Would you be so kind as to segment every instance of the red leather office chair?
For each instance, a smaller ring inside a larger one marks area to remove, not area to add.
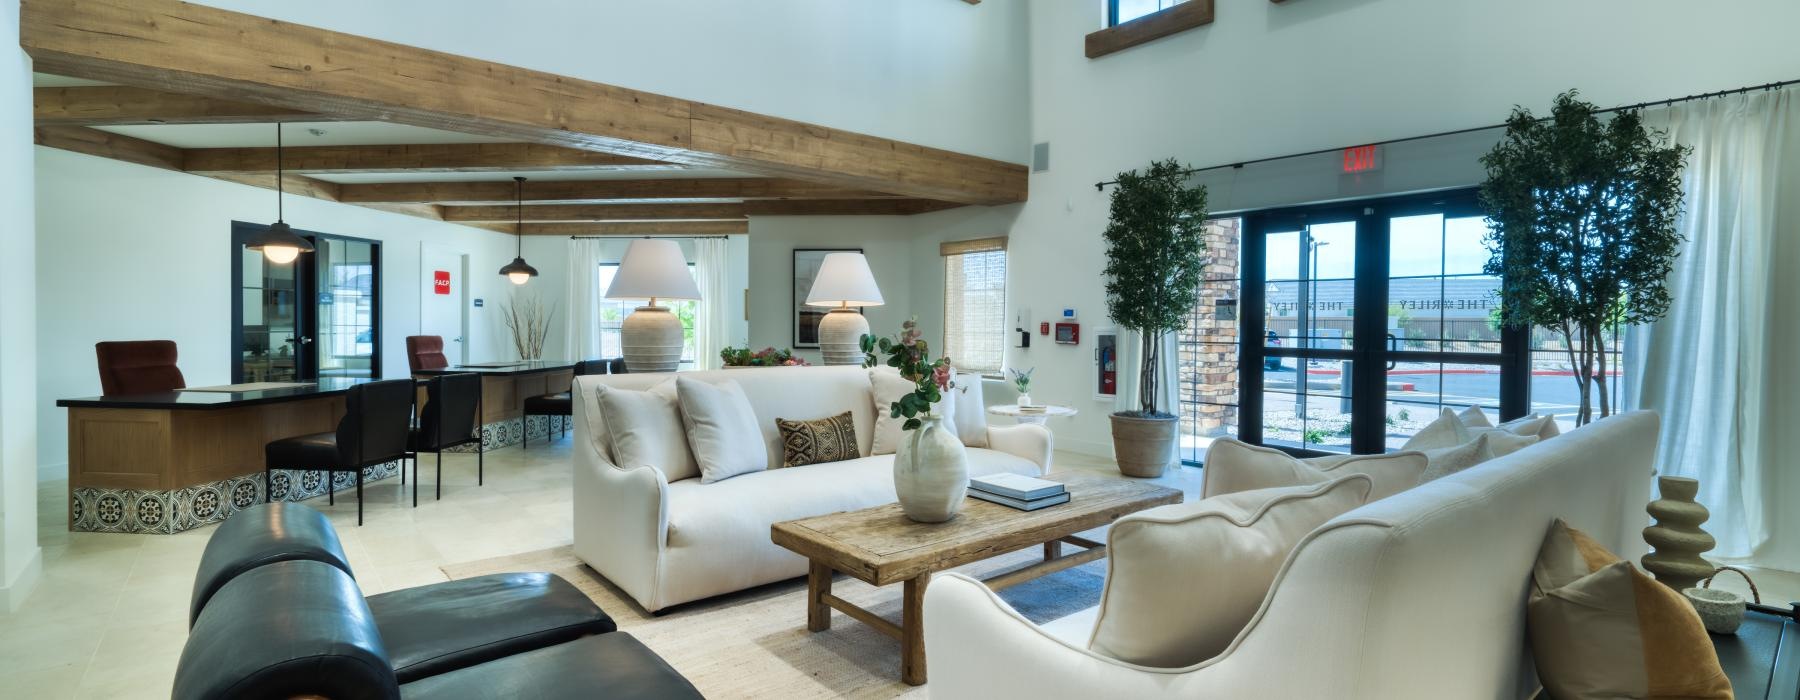
[[[441,336],[408,336],[406,340],[407,354],[410,369],[415,372],[420,370],[441,369],[448,367],[447,357],[444,353],[444,342]]]
[[[103,395],[117,395],[161,392],[185,388],[185,380],[177,365],[177,345],[171,340],[152,340],[148,341],[113,341],[96,343],[95,347]]]

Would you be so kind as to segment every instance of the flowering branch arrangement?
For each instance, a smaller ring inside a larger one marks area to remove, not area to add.
[[[931,414],[931,406],[943,398],[943,393],[953,388],[951,362],[947,356],[928,361],[930,350],[914,319],[903,322],[901,332],[892,337],[862,336],[860,342],[866,357],[864,367],[874,367],[881,364],[897,369],[902,377],[915,383],[915,389],[890,405],[891,418],[905,417],[904,430],[918,429]],[[878,359],[878,352],[887,356],[885,363]]]
[[[783,366],[808,366],[807,360],[797,357],[788,349],[777,350],[771,346],[760,350],[753,351],[748,348],[726,347],[720,353],[724,366],[764,367]]]
[[[1029,394],[1029,387],[1035,367],[1021,371],[1016,369],[1009,369],[1008,372],[1019,394]]]

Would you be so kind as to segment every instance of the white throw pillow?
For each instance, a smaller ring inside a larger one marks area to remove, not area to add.
[[[597,386],[597,398],[607,429],[614,464],[627,469],[647,465],[660,469],[669,483],[700,476],[701,472],[690,449],[676,396],[676,383],[672,381],[665,381],[646,391],[627,390],[601,385]]]
[[[1560,429],[1553,416],[1543,416],[1535,414],[1500,424],[1499,428],[1517,435],[1537,436],[1540,441],[1561,435]]]
[[[1302,460],[1276,449],[1251,445],[1231,438],[1219,438],[1209,446],[1202,471],[1202,498],[1261,489],[1317,484],[1350,474],[1370,475],[1374,485],[1369,500],[1378,500],[1416,486],[1429,464],[1426,455],[1415,450],[1377,455],[1351,455]]]
[[[954,422],[957,433],[966,447],[985,448],[989,446],[987,429],[983,379],[977,374],[957,374],[954,379],[957,388],[951,390],[955,405],[954,412]]]
[[[1503,430],[1490,430],[1461,445],[1424,451],[1429,463],[1420,479],[1420,483],[1431,481],[1463,470],[1492,459],[1512,453],[1538,441],[1538,437],[1513,435]]]
[[[1427,450],[1453,447],[1466,443],[1471,436],[1462,421],[1452,409],[1445,408],[1440,411],[1440,416],[1406,441],[1402,446],[1402,450]]]
[[[685,377],[676,377],[677,392],[688,441],[700,470],[702,483],[711,483],[742,474],[765,470],[768,465],[768,449],[764,442],[751,406],[741,387],[735,381],[725,380],[716,385]]]
[[[1466,428],[1490,428],[1494,427],[1493,423],[1489,420],[1483,411],[1480,406],[1470,406],[1458,414],[1459,419]]]
[[[870,455],[894,454],[903,436],[904,418],[891,417],[891,405],[915,388],[914,383],[903,378],[892,368],[874,368],[869,371],[872,400],[876,418]]]
[[[1225,650],[1259,609],[1283,563],[1303,537],[1331,519],[1367,503],[1374,485],[1368,475],[1354,474],[1324,484],[1249,491],[1150,509],[1118,519],[1108,533],[1109,568],[1099,614],[1088,646],[1092,651],[1131,663],[1160,668],[1183,667],[1209,659]]]

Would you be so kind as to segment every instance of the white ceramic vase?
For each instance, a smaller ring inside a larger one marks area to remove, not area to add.
[[[930,523],[943,522],[955,517],[963,505],[968,483],[967,457],[963,444],[941,425],[941,417],[935,414],[923,420],[922,427],[906,432],[898,447],[894,463],[894,476],[896,492],[904,513],[914,521]]]
[[[1017,405],[1023,407],[1033,405],[1031,395],[1027,393],[1018,394]]]

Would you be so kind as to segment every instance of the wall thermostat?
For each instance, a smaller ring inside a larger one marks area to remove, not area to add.
[[[1076,310],[1073,308],[1064,308],[1062,311],[1062,319],[1065,321],[1074,321],[1076,318]]]

